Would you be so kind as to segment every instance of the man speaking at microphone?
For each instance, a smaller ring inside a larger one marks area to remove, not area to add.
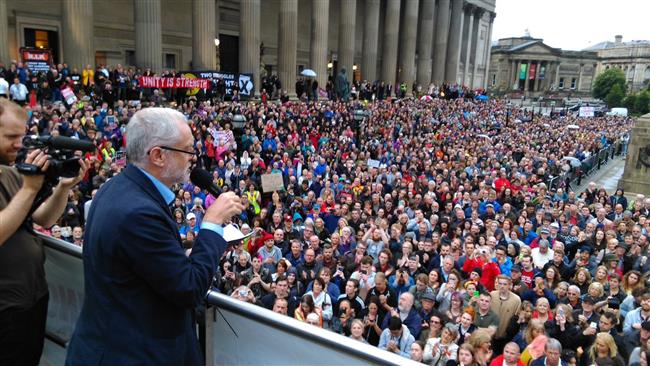
[[[95,197],[89,214],[83,252],[85,281],[85,297],[81,313],[68,349],[66,365],[200,365],[203,361],[192,319],[192,312],[196,305],[203,301],[226,245],[221,225],[231,217],[240,213],[243,207],[239,198],[231,192],[221,194],[205,213],[200,231],[189,257],[185,256],[175,221],[169,208],[174,199],[174,194],[170,188],[174,184],[187,182],[194,157],[194,140],[185,117],[175,110],[160,108],[147,108],[136,113],[129,122],[127,129],[126,151],[129,164],[121,174],[104,184]]]

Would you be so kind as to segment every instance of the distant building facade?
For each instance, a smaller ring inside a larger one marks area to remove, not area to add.
[[[612,67],[618,67],[624,71],[628,84],[628,91],[636,92],[650,83],[650,41],[640,41],[622,42],[622,36],[616,36],[614,42],[602,42],[581,51],[566,51],[546,45],[542,39],[526,36],[501,39],[491,47],[491,59],[488,80],[488,89],[498,93],[518,93],[531,97],[547,95],[564,96],[589,96],[596,76],[603,71]]]

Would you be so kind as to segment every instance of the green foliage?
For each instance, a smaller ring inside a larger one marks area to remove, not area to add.
[[[607,95],[605,99],[606,102],[609,108],[619,107],[625,97],[625,96],[624,92],[619,84],[614,84],[613,86]]]
[[[598,99],[605,100],[612,89],[614,85],[618,85],[625,95],[626,87],[626,81],[624,72],[620,69],[615,67],[607,70],[598,75],[595,80],[592,92],[593,97]]]
[[[637,114],[642,115],[646,114],[650,112],[650,93],[646,90],[645,90],[638,93],[634,106],[634,112]]]
[[[633,114],[637,98],[637,94],[629,94],[623,101],[623,106],[628,109],[629,114]]]

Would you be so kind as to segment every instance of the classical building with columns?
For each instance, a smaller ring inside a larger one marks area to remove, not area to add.
[[[490,43],[496,0],[47,0],[0,0],[0,63],[19,59],[20,47],[46,47],[52,49],[55,62],[67,62],[71,68],[97,64],[137,66],[157,71],[165,69],[195,69],[253,73],[256,89],[259,85],[260,74],[278,74],[285,88],[293,91],[296,78],[304,68],[314,69],[320,86],[325,86],[328,77],[345,68],[350,78],[361,80],[380,80],[391,84],[406,83],[409,91],[414,82],[426,87],[431,83],[460,83],[477,88],[486,86],[490,57]]]
[[[500,39],[491,48],[491,57],[488,84],[488,89],[497,93],[519,93],[533,97],[546,95],[565,96],[589,96],[596,77],[599,73],[611,67],[621,68],[627,76],[628,90],[634,92],[650,84],[650,41],[640,41],[622,42],[622,36],[616,36],[614,42],[602,42],[581,51],[568,51],[546,45],[542,39],[525,36]]]

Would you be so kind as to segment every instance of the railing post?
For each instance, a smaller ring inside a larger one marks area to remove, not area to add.
[[[215,357],[214,352],[214,326],[216,319],[216,306],[206,306],[204,320],[204,326],[205,332],[203,341],[205,342],[205,366],[213,366]]]

